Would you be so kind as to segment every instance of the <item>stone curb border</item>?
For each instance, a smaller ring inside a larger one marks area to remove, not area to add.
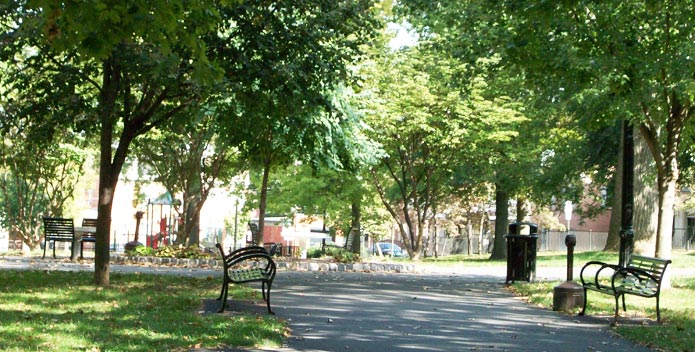
[[[367,262],[359,263],[343,263],[289,260],[276,259],[277,270],[294,271],[325,272],[384,272],[407,273],[418,273],[422,271],[414,264],[382,263],[371,263]],[[191,268],[208,268],[219,269],[223,268],[222,261],[217,259],[198,259],[128,256],[116,254],[111,254],[110,259],[111,264],[132,265],[130,264],[140,265],[169,266]]]

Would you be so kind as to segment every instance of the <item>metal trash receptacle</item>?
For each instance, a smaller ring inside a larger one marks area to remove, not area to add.
[[[507,244],[507,270],[506,283],[517,281],[531,281],[535,279],[538,230],[538,225],[527,222],[515,222],[508,225],[509,233],[505,236]]]

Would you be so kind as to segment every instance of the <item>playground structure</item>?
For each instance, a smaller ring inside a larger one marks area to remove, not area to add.
[[[172,244],[176,239],[177,229],[179,220],[176,214],[174,207],[179,204],[179,201],[174,199],[169,192],[166,192],[154,199],[148,199],[147,209],[146,230],[146,246],[155,248]]]

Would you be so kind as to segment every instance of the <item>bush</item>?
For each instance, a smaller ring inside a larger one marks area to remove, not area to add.
[[[307,250],[307,258],[320,258],[324,256],[324,254],[321,249],[322,248],[311,248]]]
[[[141,256],[151,256],[167,258],[177,258],[200,259],[212,258],[214,256],[204,249],[194,245],[187,247],[180,245],[172,245],[170,246],[165,246],[155,249],[144,246],[137,246],[134,250],[126,252],[128,255]]]
[[[343,263],[352,263],[356,262],[360,260],[359,254],[355,254],[347,250],[342,248],[330,247],[326,247],[325,253],[319,248],[312,248],[307,250],[307,258],[317,258],[332,257],[337,261]]]
[[[360,256],[347,250],[343,248],[328,247],[326,250],[326,255],[331,256],[337,261],[343,263],[352,263],[356,262],[360,260]]]
[[[155,250],[153,248],[145,246],[137,246],[136,248],[131,251],[129,251],[125,252],[129,255],[136,256],[152,256],[155,254]]]

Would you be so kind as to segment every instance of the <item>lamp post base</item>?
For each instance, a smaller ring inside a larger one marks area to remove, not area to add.
[[[566,281],[554,288],[553,297],[553,311],[570,311],[578,307],[582,307],[584,303],[584,294],[583,287],[577,283],[572,281]]]

